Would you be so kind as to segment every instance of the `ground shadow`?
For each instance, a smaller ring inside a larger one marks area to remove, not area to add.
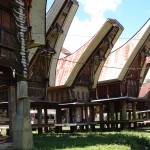
[[[109,144],[125,145],[129,145],[132,150],[142,150],[146,149],[149,150],[150,148],[150,140],[147,139],[141,136],[136,136],[131,134],[127,135],[123,134],[120,132],[112,132],[105,134],[107,133],[97,132],[91,132],[93,133],[81,134],[83,133],[65,134],[51,134],[38,136],[34,136],[35,146],[35,148],[40,149],[41,147],[41,150],[44,144],[44,148],[49,150],[70,148],[74,147],[74,148],[78,147],[79,148],[83,148],[88,146],[92,146],[98,144],[100,145]]]

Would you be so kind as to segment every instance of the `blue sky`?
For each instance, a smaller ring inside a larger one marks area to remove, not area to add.
[[[73,52],[79,48],[93,36],[100,28],[103,24],[106,19],[109,18],[117,19],[124,27],[124,30],[115,47],[116,48],[123,44],[123,43],[127,41],[125,40],[133,36],[144,24],[149,18],[150,16],[150,1],[148,0],[97,0],[78,0],[79,3],[79,7],[73,21],[68,33],[68,35],[64,44],[64,47]],[[52,4],[54,0],[47,0],[47,10],[49,9]],[[80,25],[80,30],[79,28]]]
[[[108,17],[109,18],[115,19],[117,20],[123,25],[124,29],[123,33],[122,33],[117,42],[115,45],[113,50],[117,48],[123,44],[137,32],[145,23],[149,18],[150,16],[150,1],[148,0],[78,0],[79,4],[79,7],[76,13],[70,28],[67,35],[65,42],[63,46],[70,51],[73,52],[75,51],[88,41],[101,27]],[[47,0],[47,10],[49,9],[52,4],[54,0]]]

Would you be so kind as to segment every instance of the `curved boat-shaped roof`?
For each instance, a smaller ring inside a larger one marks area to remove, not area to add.
[[[127,74],[128,69],[130,66],[135,57],[142,46],[147,39],[150,34],[150,18],[135,35],[122,46],[114,51],[115,52],[110,53],[110,54],[107,59],[104,65],[101,73],[98,80],[99,83],[108,82],[119,80],[123,80],[123,77],[124,79],[126,72]]]
[[[57,64],[60,54],[60,52],[68,31],[73,19],[78,8],[78,4],[76,0],[55,0],[53,5],[51,8],[51,9],[47,15],[47,34],[47,38],[49,41],[51,47],[55,50],[55,54],[52,56],[51,61],[49,72],[49,82],[50,86],[54,86],[54,82],[56,77],[56,68]],[[57,36],[59,37],[55,38],[54,37],[50,31],[51,28],[49,30],[48,27],[50,27],[54,28],[52,27],[56,25],[58,24],[60,25],[62,30],[63,30],[63,33]],[[54,20],[52,23],[51,18],[55,19]],[[55,18],[53,17],[55,14]]]
[[[112,19],[108,19],[104,24],[100,30],[98,31],[96,35],[92,37],[89,41],[78,50],[74,53],[71,55],[59,60],[57,65],[56,74],[55,86],[71,86],[74,81],[80,70],[84,65],[89,57],[91,57],[92,54],[95,49],[100,42],[103,42],[104,38],[108,33],[112,26],[119,26],[119,30],[112,42],[112,44],[114,44],[118,38],[118,37],[121,33],[123,29],[123,28],[117,21]]]

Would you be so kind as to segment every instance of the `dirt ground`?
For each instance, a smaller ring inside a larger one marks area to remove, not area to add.
[[[12,146],[12,142],[3,142],[5,143],[0,143],[0,150],[12,150],[13,149]]]
[[[1,135],[0,136],[0,150],[12,150],[13,149],[13,145],[12,140],[9,139],[9,137]]]

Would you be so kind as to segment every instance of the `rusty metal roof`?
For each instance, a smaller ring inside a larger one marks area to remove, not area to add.
[[[69,55],[69,56],[59,60],[57,65],[56,74],[56,79],[55,86],[57,86],[64,85],[67,80],[69,76],[73,70],[75,66],[78,62],[80,58],[85,51],[89,44],[91,43],[92,39],[88,42],[82,47],[74,53],[71,55]]]
[[[138,52],[147,38],[150,34],[150,18],[144,25],[131,39],[127,41],[124,45],[110,53],[110,54],[106,60],[105,64],[104,65],[101,73],[98,80],[99,83],[106,82],[114,80],[122,80],[126,73],[128,69],[135,57]]]
[[[73,54],[68,56],[64,58],[59,60],[57,65],[56,74],[55,86],[62,86],[66,85],[67,86],[71,86],[80,69],[82,68],[88,58],[92,56],[92,53],[100,42],[102,42],[103,39],[109,31],[112,26],[118,26],[120,29],[115,38],[114,39],[113,44],[114,44],[123,30],[123,28],[120,23],[113,19],[108,19],[104,24],[101,29],[97,32],[97,34],[90,39],[86,44],[74,53]],[[109,51],[111,49],[110,47]]]
[[[144,83],[141,87],[139,95],[139,97],[146,97],[146,96],[150,91],[150,82],[146,83]]]

